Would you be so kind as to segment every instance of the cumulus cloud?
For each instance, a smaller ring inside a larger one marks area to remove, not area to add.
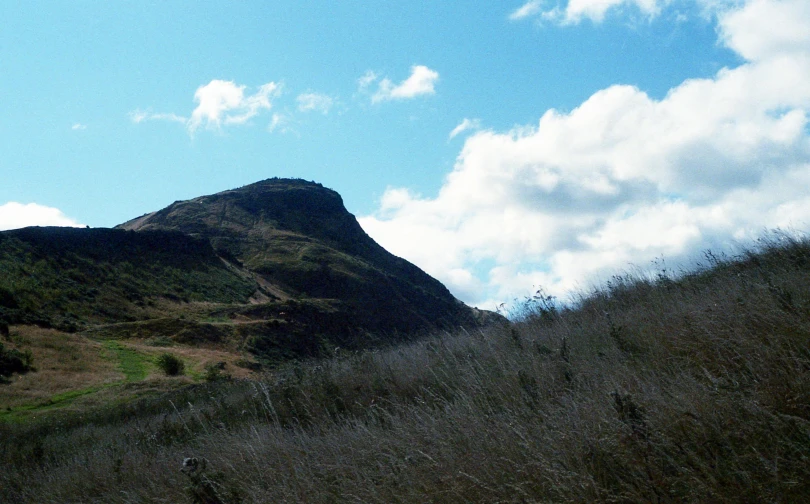
[[[245,123],[262,112],[271,109],[273,99],[280,94],[281,88],[279,84],[271,82],[262,85],[252,94],[246,93],[247,85],[238,85],[234,82],[215,79],[197,89],[194,95],[194,99],[197,105],[188,118],[174,113],[154,113],[149,109],[145,110],[137,109],[129,113],[130,120],[137,124],[147,121],[166,121],[184,124],[192,136],[201,126],[207,129],[219,130],[224,125],[237,125]]]
[[[424,198],[403,188],[388,188],[376,213],[359,219],[369,234],[394,253],[411,260],[441,280],[466,301],[480,305],[527,295],[540,286],[557,296],[588,285],[604,275],[633,265],[648,265],[655,257],[686,258],[709,246],[749,239],[772,227],[809,228],[810,219],[810,135],[807,130],[810,105],[810,17],[804,0],[755,0],[717,13],[719,39],[746,59],[739,67],[719,70],[712,78],[686,80],[658,101],[633,86],[615,85],[597,92],[571,112],[546,111],[537,123],[499,132],[481,131],[469,136],[437,196]],[[771,29],[784,21],[788,29]]]
[[[509,20],[517,21],[533,17],[552,20],[564,24],[575,24],[586,18],[596,22],[601,22],[609,10],[627,6],[635,7],[644,15],[650,17],[657,15],[660,11],[662,6],[672,0],[568,0],[563,8],[557,3],[552,7],[546,7],[547,2],[543,0],[531,0],[509,14]]]
[[[245,94],[246,85],[236,85],[233,81],[213,80],[207,84],[198,88],[195,93],[194,98],[198,104],[192,113],[188,123],[188,129],[192,133],[202,126],[212,129],[219,129],[222,125],[243,124],[258,114],[261,110],[269,110],[271,106],[271,101],[280,91],[278,84],[271,82],[260,86],[254,94]]]
[[[753,0],[743,8],[726,12],[720,19],[720,30],[722,42],[748,60],[754,61],[786,55],[800,56],[810,45],[810,30],[808,30],[808,19],[810,19],[810,2],[803,0],[785,0],[777,2],[770,0]]]
[[[411,99],[419,96],[435,94],[435,85],[439,78],[439,73],[423,65],[415,65],[411,67],[411,74],[408,78],[395,85],[389,78],[384,78],[378,82],[378,86],[376,91],[371,98],[372,103],[394,100]],[[359,83],[361,90],[368,88],[379,77],[373,72],[367,72],[364,76],[360,78]]]
[[[451,131],[449,135],[449,139],[453,139],[458,135],[466,131],[471,130],[475,130],[480,129],[481,125],[479,119],[473,119],[465,118]]]
[[[302,112],[310,112],[312,111],[319,112],[325,115],[329,112],[335,102],[332,97],[328,95],[317,93],[304,93],[297,96],[296,100],[298,104],[298,110]]]
[[[45,206],[33,203],[25,204],[14,202],[8,202],[0,206],[0,230],[6,230],[15,229],[32,226],[52,226],[83,227],[83,225],[72,219],[64,215],[59,209]]]

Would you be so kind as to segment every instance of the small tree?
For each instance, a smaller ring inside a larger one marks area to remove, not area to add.
[[[157,366],[168,376],[175,376],[183,374],[184,370],[184,364],[182,360],[170,353],[164,353],[159,356],[156,361]]]
[[[7,340],[10,340],[10,336],[9,327],[8,323],[2,320],[0,320],[0,336]]]

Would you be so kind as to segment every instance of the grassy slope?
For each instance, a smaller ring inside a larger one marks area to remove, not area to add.
[[[32,323],[69,330],[79,329],[88,324],[116,322],[152,318],[165,311],[170,313],[177,309],[160,303],[167,299],[179,301],[205,301],[223,303],[246,302],[256,289],[255,283],[231,270],[218,258],[207,242],[171,232],[136,233],[107,229],[28,228],[0,233],[0,317],[12,323]]]
[[[707,255],[711,268],[673,279],[664,273],[653,279],[619,276],[581,300],[575,309],[559,309],[544,299],[527,305],[523,319],[509,327],[437,337],[386,350],[340,355],[328,361],[291,364],[262,380],[200,385],[130,404],[0,428],[0,500],[4,502],[683,502],[810,502],[810,257],[810,242],[775,237],[758,251],[730,261]],[[191,474],[179,471],[184,456],[206,458],[206,467]]]
[[[79,411],[115,400],[129,399],[146,393],[157,394],[203,380],[206,366],[222,362],[227,363],[223,372],[237,378],[246,378],[253,373],[235,364],[245,356],[232,350],[181,345],[163,338],[118,340],[108,339],[90,339],[84,334],[68,334],[56,330],[25,326],[12,326],[11,331],[11,342],[6,342],[6,346],[31,350],[37,371],[21,375],[16,375],[6,383],[0,385],[0,421],[27,422],[46,413],[63,413],[67,411]],[[182,359],[186,366],[185,376],[167,379],[154,363],[157,357],[166,351]]]

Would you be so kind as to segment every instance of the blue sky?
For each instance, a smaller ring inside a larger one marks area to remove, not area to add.
[[[111,226],[180,200],[221,191],[275,176],[312,179],[338,191],[366,230],[385,247],[436,276],[464,301],[488,307],[542,289],[560,295],[591,284],[611,273],[663,257],[676,261],[706,248],[749,239],[776,225],[804,230],[810,220],[810,154],[806,116],[810,106],[810,4],[803,0],[620,0],[428,2],[294,1],[268,2],[7,2],[0,4],[0,95],[2,99],[0,167],[0,230],[36,224]]]

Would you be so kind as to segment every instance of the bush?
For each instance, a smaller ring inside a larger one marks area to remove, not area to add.
[[[6,288],[0,287],[0,305],[9,308],[18,308],[18,303],[15,298],[12,292]]]
[[[226,366],[225,362],[220,361],[215,363],[210,363],[205,366],[205,370],[204,379],[209,382],[224,380],[228,380],[232,377],[228,373],[224,372]]]
[[[245,359],[240,359],[235,362],[235,365],[251,371],[258,372],[264,368],[260,362],[256,362]]]
[[[168,376],[175,376],[183,374],[184,370],[184,364],[182,360],[170,353],[164,353],[159,356],[156,361],[157,366]]]
[[[22,374],[34,370],[32,363],[32,357],[30,351],[21,352],[15,349],[6,350],[2,343],[0,343],[0,377],[10,377],[14,372]]]

